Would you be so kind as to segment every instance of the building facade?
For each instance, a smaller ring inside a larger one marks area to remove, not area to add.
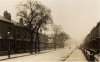
[[[5,54],[3,53],[8,51],[9,48],[12,54],[17,53],[24,52],[28,52],[30,48],[30,34],[29,33],[24,26],[17,23],[15,23],[11,21],[10,21],[5,18],[1,16],[0,17],[0,55],[4,55]],[[41,49],[42,49],[46,47],[47,47],[48,41],[48,36],[41,34],[39,34],[40,40],[39,38],[41,45],[40,44]],[[33,42],[33,50],[34,48],[35,42]]]

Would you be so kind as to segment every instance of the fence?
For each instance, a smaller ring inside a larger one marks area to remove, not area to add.
[[[86,49],[81,49],[85,55],[88,61],[99,62],[99,59],[98,59],[93,55],[90,53],[91,52]]]
[[[10,54],[23,53],[29,52],[30,50],[30,41],[24,40],[22,40],[18,39],[20,40],[8,39],[0,39],[0,55],[7,55],[9,50],[10,52]],[[40,47],[39,45],[40,49],[41,50],[52,49],[53,47],[53,43],[46,43],[40,42]],[[33,42],[33,51],[34,53],[35,46],[35,42]]]

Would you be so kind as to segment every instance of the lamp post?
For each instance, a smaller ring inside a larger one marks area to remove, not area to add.
[[[8,32],[7,31],[8,39],[8,58],[10,58],[10,34],[12,33]]]

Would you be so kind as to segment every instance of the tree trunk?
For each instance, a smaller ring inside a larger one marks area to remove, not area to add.
[[[54,48],[56,51],[56,43],[54,43]]]
[[[34,35],[36,36],[35,39],[35,53],[37,53],[37,33]]]
[[[39,36],[39,32],[37,30],[37,40],[38,44],[37,42],[38,48],[38,52],[40,52],[40,43]]]
[[[56,51],[56,41],[54,37],[54,48]]]
[[[40,52],[40,46],[39,35],[39,31],[38,33],[39,28],[37,28],[36,31],[36,41],[35,39],[36,45],[35,44],[36,48],[36,51]]]
[[[36,34],[35,45],[35,53],[37,53],[37,49],[39,53],[40,51],[40,46],[39,35],[39,31],[38,33],[40,26],[37,26],[36,29]]]
[[[30,52],[32,55],[33,51],[33,33],[31,33],[30,45]]]

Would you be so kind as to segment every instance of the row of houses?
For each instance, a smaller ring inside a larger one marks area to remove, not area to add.
[[[9,47],[12,53],[25,52],[29,51],[30,45],[30,35],[28,31],[26,30],[25,26],[22,25],[22,21],[19,22],[21,23],[14,22],[5,18],[6,17],[0,16],[0,55],[1,55],[5,52],[3,51],[8,51]],[[49,36],[39,33],[40,39],[40,44],[41,42],[40,47],[41,49],[49,47],[48,48],[54,47],[52,45],[54,44],[50,43],[49,44],[48,37]],[[35,46],[34,47],[35,43],[33,40],[33,50]]]
[[[97,23],[97,24],[90,32],[86,37],[84,41],[84,45],[83,43],[84,48],[96,50],[100,49],[100,22]]]

